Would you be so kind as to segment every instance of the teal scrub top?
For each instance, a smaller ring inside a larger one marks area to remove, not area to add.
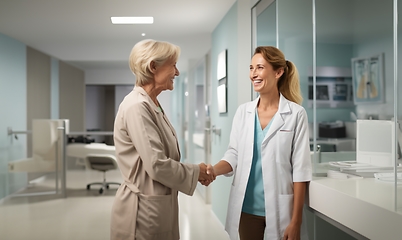
[[[258,117],[258,113],[256,109],[255,119],[254,136],[254,144],[252,164],[246,190],[245,197],[243,203],[242,211],[249,214],[260,216],[265,216],[265,208],[264,193],[262,173],[261,158],[261,146],[267,132],[271,125],[273,117],[267,126],[263,130]]]

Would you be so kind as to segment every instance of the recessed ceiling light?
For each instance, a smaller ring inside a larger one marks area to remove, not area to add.
[[[144,36],[147,34],[143,33],[140,35]]]
[[[111,17],[111,22],[114,24],[152,24],[153,22],[153,17]]]

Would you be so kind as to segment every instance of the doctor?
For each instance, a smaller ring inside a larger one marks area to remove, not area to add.
[[[302,100],[297,69],[293,63],[285,59],[284,55],[279,49],[270,46],[256,47],[250,66],[250,77],[255,91],[259,93],[259,97],[254,101],[240,105],[233,120],[229,146],[222,160],[210,169],[216,176],[224,174],[228,176],[234,175],[230,196],[226,224],[226,230],[229,234],[231,240],[239,239],[244,240],[273,239],[299,240],[303,234],[307,237],[306,229],[302,228],[302,213],[307,183],[311,180],[312,173],[309,144],[308,121],[305,109],[300,105]]]

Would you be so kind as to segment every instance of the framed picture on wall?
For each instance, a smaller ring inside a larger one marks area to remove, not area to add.
[[[227,89],[226,78],[221,78],[223,79],[220,79],[218,84],[217,91],[218,109],[219,113],[226,113],[227,111]]]
[[[383,57],[383,53],[365,58],[352,58],[352,72],[354,99],[354,103],[357,104],[384,103],[384,74]]]
[[[227,73],[227,50],[223,50],[218,56],[217,67],[217,80],[219,80],[226,77]]]
[[[226,113],[227,111],[227,82],[228,84],[227,77],[227,50],[223,50],[218,56],[217,67],[217,76],[218,84],[217,91],[218,109],[219,113]]]

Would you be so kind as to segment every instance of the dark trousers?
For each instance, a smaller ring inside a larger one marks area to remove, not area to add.
[[[264,238],[264,233],[266,225],[266,221],[264,216],[258,216],[242,212],[240,218],[239,231],[240,239],[243,240],[263,240]]]

